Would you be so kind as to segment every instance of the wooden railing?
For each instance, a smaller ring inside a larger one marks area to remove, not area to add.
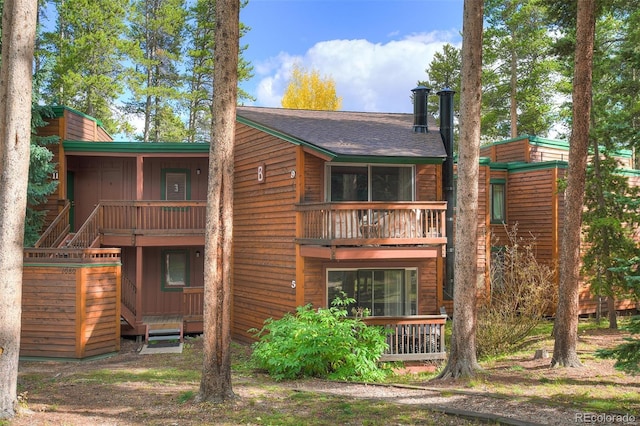
[[[204,231],[206,220],[206,201],[102,201],[99,205],[101,209],[101,218],[100,229],[103,234],[148,233],[161,232],[169,236],[172,230],[182,234],[187,233],[199,233]]]
[[[122,276],[121,299],[122,304],[135,316],[136,314],[136,303],[137,289],[135,283],[123,274]]]
[[[56,247],[61,243],[68,233],[70,229],[69,221],[70,207],[69,201],[66,201],[64,207],[38,240],[34,245],[34,248],[47,248]]]
[[[90,248],[84,249],[62,248],[28,248],[24,250],[24,262],[27,263],[112,263],[121,262],[121,250],[118,248]]]
[[[297,209],[301,215],[301,229],[297,241],[301,244],[340,245],[401,245],[446,244],[446,229],[445,224],[446,202],[397,202],[393,203],[375,202],[366,203],[347,202],[343,203],[307,203],[298,205]]]
[[[370,325],[382,325],[390,332],[387,336],[388,348],[382,356],[380,361],[412,361],[446,359],[445,332],[446,315],[424,315],[420,316],[396,317],[364,317],[364,322]]]
[[[204,287],[185,287],[183,290],[183,321],[203,321],[204,294]]]
[[[66,244],[67,247],[72,248],[86,248],[93,247],[99,238],[100,218],[101,207],[99,203],[77,232],[75,234]]]

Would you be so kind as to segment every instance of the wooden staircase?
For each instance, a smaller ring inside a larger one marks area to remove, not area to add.
[[[146,329],[145,334],[145,344],[150,346],[159,344],[182,343],[183,341],[183,321],[181,317],[174,318],[165,318],[161,319],[155,318],[144,320]]]

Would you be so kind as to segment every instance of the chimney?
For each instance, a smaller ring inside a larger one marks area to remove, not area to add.
[[[413,128],[414,132],[419,133],[428,133],[427,103],[427,99],[430,89],[424,86],[419,86],[413,89],[412,89],[414,100],[414,123]]]
[[[446,88],[437,93],[440,97],[439,107],[440,125],[440,132],[446,152],[446,158],[443,164],[442,182],[444,198],[447,202],[447,209],[445,214],[446,220],[445,227],[447,238],[445,265],[445,274],[444,293],[453,299],[454,267],[454,255],[455,253],[453,241],[454,233],[453,225],[454,221],[454,206],[455,202],[454,179],[454,162],[453,153],[454,141],[453,112],[453,98],[456,91]]]

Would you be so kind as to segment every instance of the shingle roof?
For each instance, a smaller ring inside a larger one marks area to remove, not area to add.
[[[331,153],[339,157],[389,157],[420,158],[445,158],[446,154],[439,129],[430,117],[428,133],[417,133],[413,131],[413,114],[333,111],[320,111],[257,107],[237,107],[237,115],[254,124],[293,138],[301,142]]]

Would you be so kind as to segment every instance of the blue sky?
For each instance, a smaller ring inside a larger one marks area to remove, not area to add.
[[[292,65],[296,63],[308,70],[315,69],[322,75],[334,79],[338,96],[343,96],[342,110],[356,111],[411,112],[410,92],[416,85],[417,81],[426,79],[425,71],[433,56],[446,42],[460,47],[462,26],[463,0],[251,0],[241,11],[240,20],[252,29],[240,42],[249,46],[243,56],[254,66],[254,77],[241,86],[257,100],[245,103],[261,106],[279,107],[281,98],[290,76]]]

